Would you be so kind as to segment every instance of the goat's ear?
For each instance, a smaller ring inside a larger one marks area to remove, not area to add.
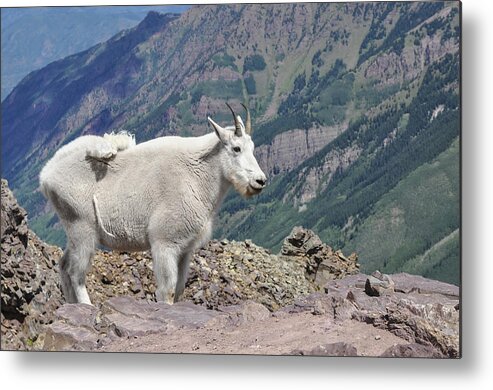
[[[213,128],[216,134],[223,144],[227,144],[229,141],[229,132],[216,123],[209,117],[207,119]]]

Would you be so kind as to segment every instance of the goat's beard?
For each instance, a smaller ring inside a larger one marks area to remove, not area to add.
[[[249,184],[245,185],[235,185],[233,184],[235,189],[241,196],[245,198],[249,198],[255,195],[255,194]]]
[[[238,193],[243,197],[246,198],[250,198],[255,195],[259,194],[261,191],[261,189],[256,189],[254,188],[246,181],[237,177],[233,177],[230,181],[233,186]]]
[[[263,190],[261,189],[256,189],[252,187],[249,185],[247,185],[245,193],[243,196],[246,198],[249,198],[255,195],[257,195]]]

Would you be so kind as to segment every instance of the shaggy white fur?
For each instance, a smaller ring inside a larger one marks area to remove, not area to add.
[[[115,156],[117,152],[127,149],[136,145],[135,136],[125,131],[121,131],[116,134],[113,132],[109,134],[105,134],[101,139],[95,140],[95,142],[86,149],[86,155],[98,159],[109,159]]]

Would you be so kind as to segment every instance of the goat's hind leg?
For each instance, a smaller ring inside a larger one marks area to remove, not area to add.
[[[61,285],[65,300],[69,303],[82,303],[91,304],[91,302],[85,286],[86,274],[89,268],[94,249],[83,247],[74,248],[70,246],[66,251],[60,262]]]
[[[88,229],[81,229],[75,237],[74,231],[70,232],[73,238],[68,237],[69,243],[60,263],[60,267],[62,290],[64,294],[65,298],[68,303],[82,303],[91,304],[91,302],[85,286],[86,274],[90,267],[92,257],[94,253],[96,244],[95,239],[95,235]]]
[[[71,280],[69,271],[70,259],[70,249],[67,247],[64,252],[62,257],[59,262],[59,268],[61,287],[64,298],[67,303],[75,303],[77,302],[74,289]]]

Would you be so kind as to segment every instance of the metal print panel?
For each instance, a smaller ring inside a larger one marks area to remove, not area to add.
[[[2,8],[2,68],[1,349],[13,350],[451,358],[460,358],[460,176],[461,124],[460,87],[461,4],[455,1],[427,2],[352,2],[170,6]]]

